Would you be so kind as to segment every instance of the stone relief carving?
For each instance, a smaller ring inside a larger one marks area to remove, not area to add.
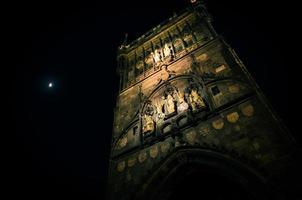
[[[178,97],[178,102],[177,111],[180,113],[187,110],[189,107],[188,103],[185,101],[185,96],[183,92],[180,91],[177,93]]]
[[[155,128],[155,124],[154,121],[153,116],[155,112],[154,106],[152,105],[150,101],[148,101],[146,105],[146,106],[143,118],[144,119],[143,122],[143,133],[145,134],[149,134],[153,133]]]
[[[194,112],[201,111],[207,107],[207,105],[201,94],[201,89],[199,85],[192,80],[188,82],[185,81],[181,82],[177,82],[174,84],[167,82],[165,86],[158,92],[152,100],[147,101],[143,109],[142,115],[143,133],[145,136],[154,132],[157,125],[162,124],[166,120],[178,114],[186,111],[190,109]],[[189,87],[185,87],[188,83]]]
[[[166,115],[168,115],[174,113],[176,111],[175,108],[175,101],[171,94],[168,94],[166,98],[163,96],[165,104],[164,102],[164,111]]]
[[[145,113],[144,118],[143,133],[145,134],[149,134],[154,132],[154,129],[155,125],[151,115],[146,114]]]
[[[173,49],[171,45],[166,43],[164,47],[164,50],[165,58],[169,60],[167,61],[172,61],[174,58],[174,53]]]
[[[192,89],[190,94],[189,95],[190,103],[192,110],[192,111],[196,111],[199,108],[205,108],[206,106],[203,99],[201,97],[198,93],[196,89]]]

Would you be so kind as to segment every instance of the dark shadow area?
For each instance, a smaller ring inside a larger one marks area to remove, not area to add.
[[[167,200],[188,199],[186,200],[195,199],[200,199],[209,198],[212,200],[240,200],[244,199],[247,200],[251,200],[255,199],[243,188],[241,184],[227,177],[216,174],[212,172],[199,170],[194,170],[184,177],[178,180],[174,183],[173,188],[174,193]]]

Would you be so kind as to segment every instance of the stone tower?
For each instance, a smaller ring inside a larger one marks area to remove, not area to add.
[[[211,199],[282,199],[286,197],[286,188],[280,183],[286,179],[286,174],[291,165],[291,156],[295,149],[295,143],[270,106],[249,73],[232,48],[216,33],[211,24],[212,20],[202,2],[192,0],[188,8],[182,12],[168,19],[129,44],[125,43],[120,46],[118,52],[118,73],[120,77],[120,89],[118,94],[114,117],[114,124],[110,160],[109,185],[109,199],[176,199],[193,197],[197,195],[211,197]],[[211,191],[215,186],[216,190]]]

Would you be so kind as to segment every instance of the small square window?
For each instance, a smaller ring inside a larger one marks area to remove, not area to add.
[[[219,86],[215,86],[211,88],[212,94],[215,96],[220,93],[220,91],[218,87]]]

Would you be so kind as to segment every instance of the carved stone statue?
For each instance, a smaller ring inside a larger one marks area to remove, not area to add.
[[[184,93],[183,92],[179,92],[177,93],[178,97],[178,106],[177,108],[178,112],[182,112],[188,109],[188,105],[185,101],[184,97]]]
[[[166,107],[165,105],[166,110],[165,110],[167,114],[168,115],[175,112],[175,108],[174,99],[171,94],[168,94],[166,100]]]
[[[162,60],[162,56],[160,51],[159,50],[152,55],[154,55],[154,59],[155,63],[161,62]]]
[[[162,102],[159,102],[156,106],[156,111],[155,122],[158,124],[162,123],[164,119],[165,115],[162,111],[162,107],[164,106],[164,102],[160,101]]]
[[[206,107],[206,106],[202,98],[198,93],[196,89],[192,89],[190,94],[189,97],[191,106],[193,111],[197,110],[198,108],[202,108]]]
[[[171,54],[170,48],[169,48],[168,44],[165,44],[164,49],[164,53],[166,58],[170,56]]]
[[[145,114],[144,117],[143,133],[145,134],[149,134],[153,132],[154,132],[155,125],[151,115],[149,115]]]

